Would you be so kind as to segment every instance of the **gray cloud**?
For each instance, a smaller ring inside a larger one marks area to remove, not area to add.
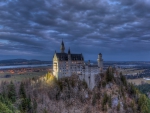
[[[144,60],[149,60],[150,52],[149,44],[150,42],[150,20],[149,22],[150,14],[150,2],[147,0],[81,0],[33,0],[35,1],[27,0],[1,0],[0,3],[0,52],[3,54],[1,59],[6,58],[5,56],[9,54],[11,59],[11,55],[17,58],[23,55],[27,58],[35,58],[39,59],[46,60],[52,59],[53,54],[55,50],[59,51],[60,43],[63,37],[67,49],[70,47],[73,52],[78,53],[76,52],[82,53],[86,55],[85,59],[95,59],[98,53],[102,52],[105,60]],[[142,52],[143,56],[140,56]]]

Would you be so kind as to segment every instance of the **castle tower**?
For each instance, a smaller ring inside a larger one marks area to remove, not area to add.
[[[62,41],[61,46],[60,50],[61,48],[61,53],[64,53],[65,49],[65,48],[63,40]]]
[[[102,72],[103,68],[103,63],[102,54],[100,52],[98,55],[98,60],[97,58],[98,64],[98,66]]]
[[[68,54],[69,56],[71,54],[70,49],[69,47]]]
[[[71,56],[70,47],[68,50],[68,62],[71,61]]]
[[[70,72],[71,68],[71,56],[70,47],[68,50],[68,76],[71,76],[71,70]]]

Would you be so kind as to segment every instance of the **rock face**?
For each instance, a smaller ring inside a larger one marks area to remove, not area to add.
[[[119,101],[117,97],[113,98],[112,99],[112,107],[116,107],[118,105]]]

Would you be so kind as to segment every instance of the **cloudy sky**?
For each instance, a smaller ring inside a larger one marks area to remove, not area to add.
[[[70,46],[72,53],[82,53],[85,59],[96,60],[97,54],[101,52],[105,61],[130,61],[134,60],[141,61],[150,61],[150,0],[0,0],[0,60],[5,59],[23,58],[30,59],[52,60],[53,55],[55,50],[60,53],[60,44],[63,37],[65,44],[66,52]]]

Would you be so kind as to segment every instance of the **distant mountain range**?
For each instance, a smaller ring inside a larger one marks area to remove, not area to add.
[[[51,61],[43,61],[34,59],[30,60],[24,59],[9,59],[7,60],[0,60],[0,66],[13,65],[28,65],[41,64],[50,64],[53,62]]]

